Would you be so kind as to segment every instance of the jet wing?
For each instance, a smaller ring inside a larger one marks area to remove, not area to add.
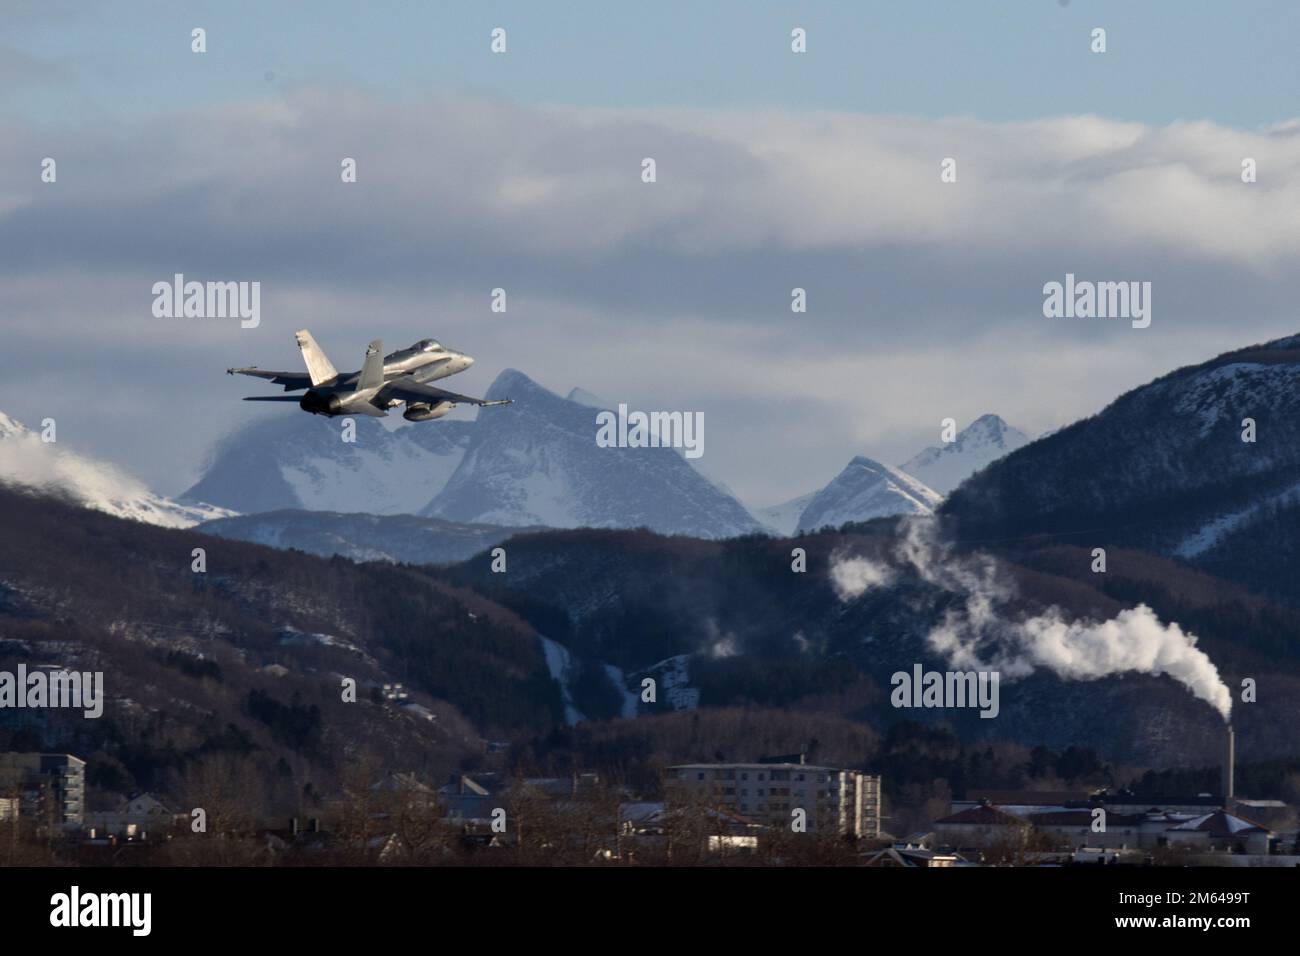
[[[262,370],[255,367],[246,367],[244,368],[227,368],[227,374],[240,374],[265,379],[285,386],[286,391],[309,387],[311,383],[309,374],[297,372]]]
[[[509,404],[513,400],[489,400],[466,396],[417,382],[407,375],[383,386],[378,393],[377,398],[407,402],[421,402],[432,403],[448,401],[458,404],[471,404],[479,406],[491,406]]]

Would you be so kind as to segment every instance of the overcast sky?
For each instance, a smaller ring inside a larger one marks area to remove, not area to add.
[[[222,374],[229,365],[298,368],[292,331],[307,325],[338,366],[357,367],[368,340],[381,336],[390,350],[431,335],[478,358],[454,387],[481,394],[501,368],[516,367],[561,394],[576,385],[634,407],[705,412],[705,467],[754,505],[767,504],[820,487],[858,453],[895,464],[938,439],[940,420],[994,412],[1032,433],[1096,412],[1122,391],[1224,350],[1300,331],[1293,304],[1300,292],[1300,130],[1295,102],[1299,4],[1122,4],[1046,1],[994,5],[947,3],[832,5],[678,4],[353,4],[8,3],[0,36],[0,372],[0,408],[29,424],[57,417],[60,443],[115,461],[167,494],[187,488],[215,438],[255,416],[302,413],[238,402],[259,385]],[[1070,272],[1082,279],[1152,282],[1152,323],[1044,318],[1042,286]],[[261,326],[242,330],[237,319],[155,319],[151,286],[180,272],[190,279],[261,282]],[[509,53],[489,53],[489,31],[506,27]],[[808,53],[791,54],[789,30],[808,29]],[[808,314],[790,312],[792,287],[807,288]],[[189,52],[193,26],[207,28],[207,54]],[[1108,53],[1088,51],[1094,26],[1107,28]],[[507,289],[508,313],[489,311],[491,288]],[[358,183],[340,182],[341,158],[357,159]],[[57,183],[40,182],[42,158],[57,159]],[[943,158],[957,159],[957,183],[939,181]],[[656,159],[658,182],[641,182],[642,158]],[[1243,158],[1256,159],[1259,182],[1241,182]]]

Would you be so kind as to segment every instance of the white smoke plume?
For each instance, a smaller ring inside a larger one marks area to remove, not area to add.
[[[1058,607],[1024,620],[1013,620],[998,609],[1015,595],[1013,589],[999,578],[996,563],[988,555],[954,556],[949,548],[938,541],[934,519],[907,519],[896,555],[898,562],[914,570],[925,582],[963,598],[960,609],[951,611],[927,636],[928,644],[955,668],[965,670],[997,670],[1008,680],[1027,676],[1042,667],[1067,680],[1091,680],[1128,672],[1170,676],[1217,710],[1226,722],[1231,712],[1231,695],[1210,658],[1196,646],[1197,638],[1174,623],[1163,625],[1151,609],[1142,604],[1103,622],[1069,620]],[[892,570],[869,560],[833,555],[831,565],[831,580],[840,599],[847,601],[891,582]]]
[[[838,553],[832,555],[830,571],[833,588],[841,601],[856,599],[869,590],[885,586],[892,582],[894,572],[888,565],[861,557],[845,557]]]

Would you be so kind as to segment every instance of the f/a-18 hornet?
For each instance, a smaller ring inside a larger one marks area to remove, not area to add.
[[[403,417],[410,421],[425,421],[443,417],[458,404],[489,406],[509,404],[513,400],[487,400],[458,394],[427,384],[465,370],[475,361],[472,357],[446,348],[433,339],[424,339],[407,348],[384,356],[381,339],[369,343],[361,371],[339,373],[307,330],[296,331],[295,336],[307,369],[307,373],[263,370],[256,367],[227,368],[227,374],[241,374],[265,379],[284,386],[285,391],[307,390],[303,396],[248,396],[244,401],[297,402],[304,411],[331,417],[354,414],[385,417],[389,408],[405,403]]]

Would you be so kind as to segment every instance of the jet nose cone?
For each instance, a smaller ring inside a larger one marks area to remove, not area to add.
[[[474,358],[467,355],[461,355],[462,361],[465,367],[468,367],[473,365],[475,361]]]

